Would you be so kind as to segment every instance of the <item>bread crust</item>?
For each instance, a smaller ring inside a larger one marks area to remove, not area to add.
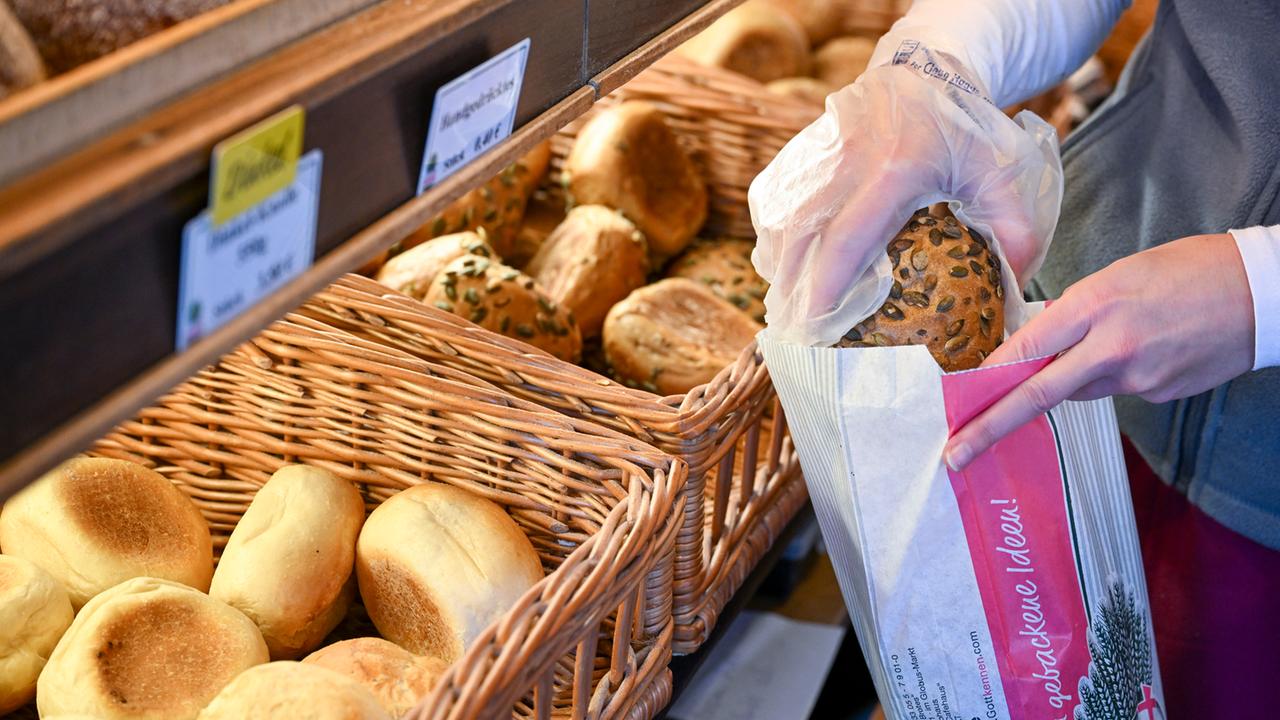
[[[707,287],[686,278],[669,278],[637,290],[612,308],[606,319],[604,329],[604,349],[609,363],[617,377],[628,384],[664,395],[682,394],[713,379],[724,368],[736,361],[741,352],[754,338],[761,326],[727,301],[718,297]]]
[[[749,0],[727,13],[703,31],[680,46],[679,53],[702,64],[724,68],[765,83],[781,78],[809,74],[809,39],[800,23],[788,12],[765,0]]]
[[[751,258],[755,245],[752,241],[733,238],[699,240],[671,262],[667,273],[667,277],[683,277],[703,284],[719,297],[725,299],[759,323],[765,323],[764,298],[769,286],[755,271]]]
[[[0,0],[0,99],[39,82],[46,78],[47,73],[34,41],[15,15],[5,0]]]
[[[584,338],[599,336],[607,312],[633,290],[645,284],[649,270],[648,247],[643,234],[620,213],[598,204],[575,207],[549,237],[539,252],[525,269],[551,298],[574,313]]]
[[[366,637],[342,641],[319,649],[301,662],[321,666],[342,674],[358,682],[371,692],[390,715],[397,718],[402,717],[432,690],[439,678],[448,668],[448,664],[436,657],[416,655],[382,638]]]
[[[287,661],[276,661],[251,668],[242,673],[226,686],[199,715],[199,720],[294,720],[301,717],[310,720],[393,720],[370,692],[357,682],[341,674],[318,665]]]
[[[833,39],[816,50],[813,55],[813,76],[835,89],[839,89],[853,83],[867,68],[875,49],[876,42],[869,38],[857,36],[846,36]]]
[[[809,40],[811,47],[817,47],[840,32],[844,23],[846,10],[838,0],[768,0],[771,4],[788,13],[801,25]]]
[[[417,299],[423,299],[436,275],[453,260],[468,255],[497,259],[494,249],[478,234],[470,231],[438,237],[411,248],[391,258],[377,271],[375,278],[379,283]]]
[[[771,92],[805,101],[821,106],[825,104],[825,98],[835,90],[825,82],[816,78],[808,77],[793,77],[772,81],[765,86]]]
[[[49,574],[28,560],[0,554],[0,715],[7,714],[28,703],[35,697],[37,679],[52,651],[73,620],[73,609],[65,589]]]

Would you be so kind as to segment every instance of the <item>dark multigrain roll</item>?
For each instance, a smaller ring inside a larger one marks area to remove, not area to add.
[[[927,209],[918,210],[887,248],[893,265],[894,281],[888,298],[876,312],[858,324],[836,345],[840,347],[925,345],[942,368],[948,372],[976,368],[1001,342],[1005,328],[1000,262],[983,237],[960,223],[944,208],[931,212]]]

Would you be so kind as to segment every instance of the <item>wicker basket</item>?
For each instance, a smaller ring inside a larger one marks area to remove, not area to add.
[[[97,443],[91,453],[141,462],[165,475],[193,498],[211,525],[219,549],[259,488],[282,464],[300,462],[324,468],[358,485],[371,508],[403,488],[427,481],[447,482],[502,504],[529,536],[549,573],[498,622],[479,637],[411,716],[415,718],[548,717],[650,718],[670,695],[671,559],[684,497],[685,464],[631,438],[511,397],[479,380],[346,334],[294,313],[178,388]]]

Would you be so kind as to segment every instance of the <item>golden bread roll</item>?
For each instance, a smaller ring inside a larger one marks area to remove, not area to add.
[[[581,334],[572,312],[554,302],[533,279],[514,269],[483,257],[466,256],[449,263],[433,280],[422,300],[428,304],[467,319],[489,330],[522,340],[566,361],[576,362],[580,356],[582,344]]]
[[[475,232],[462,232],[433,239],[390,258],[376,273],[375,278],[379,283],[417,299],[423,299],[434,277],[448,264],[459,257],[474,255],[490,258],[494,256],[493,248]]]
[[[44,64],[32,39],[4,0],[0,0],[0,100],[17,91],[35,84],[45,79],[46,75]]]
[[[230,536],[211,583],[210,595],[241,611],[259,626],[273,659],[292,659],[318,647],[329,632],[340,622],[352,599],[355,542],[364,519],[364,503],[357,488],[323,469],[293,464],[279,469],[258,492]]]
[[[247,669],[233,680],[199,714],[199,720],[390,720],[392,716],[387,713],[367,689],[348,677],[320,666],[290,661],[277,661]]]
[[[433,656],[450,663],[458,660],[476,637],[514,605],[521,596],[543,577],[540,560],[528,538],[500,506],[473,493],[445,484],[429,483],[402,490],[377,507],[368,518],[358,540],[356,565],[360,592],[369,616],[383,637],[416,654]]]
[[[38,680],[37,701],[41,716],[63,713],[89,714],[108,720],[184,720],[192,718],[229,682],[247,668],[268,661],[268,649],[256,625],[239,611],[187,586],[154,578],[134,578],[98,594],[83,607],[53,652]]]
[[[56,73],[63,72],[107,54],[149,35],[225,4],[230,0],[71,0],[9,0],[17,16],[32,35],[48,67]]]
[[[853,83],[867,68],[876,47],[876,41],[866,37],[848,36],[834,39],[820,47],[813,55],[813,76],[835,89],[839,89]]]
[[[423,697],[431,691],[439,678],[448,668],[448,664],[436,657],[415,655],[384,639],[373,637],[366,637],[343,641],[320,649],[305,658],[302,662],[317,665],[340,673],[358,682],[371,692],[390,715],[399,718],[416,706]]]
[[[769,285],[756,272],[751,260],[754,242],[740,239],[725,238],[700,240],[671,262],[667,273],[667,277],[682,277],[701,283],[760,323],[764,322],[765,309],[763,299]]]
[[[523,268],[539,250],[552,231],[564,220],[567,215],[563,195],[542,190],[536,190],[531,197],[512,252],[503,259],[505,263],[518,268]]]
[[[0,716],[29,703],[35,696],[37,678],[58,641],[70,625],[74,616],[68,594],[53,577],[30,561],[12,556],[0,555]]]
[[[767,0],[773,5],[788,13],[799,23],[804,30],[812,47],[816,47],[839,33],[844,25],[846,9],[842,5],[842,0]]]
[[[643,234],[620,213],[600,205],[583,205],[574,208],[552,233],[525,269],[551,298],[574,313],[584,338],[595,337],[600,333],[605,316],[614,304],[645,283],[649,268],[648,247]]]
[[[656,264],[678,253],[691,241],[706,219],[708,208],[708,194],[704,179],[657,108],[642,101],[628,101],[600,112],[582,128],[565,163],[569,193],[574,203],[604,205],[621,211],[644,233]]]
[[[77,713],[73,713],[71,714],[62,714],[43,716],[40,720],[102,720],[94,716]]]
[[[836,347],[862,347],[924,344],[946,372],[976,368],[1002,341],[1004,332],[1004,311],[1000,264],[984,238],[962,225],[944,207],[932,216],[927,208],[917,211],[888,247],[896,279],[882,308],[849,331]]]
[[[785,78],[768,83],[765,89],[777,94],[791,97],[816,104],[821,106],[825,105],[826,97],[834,91],[832,87],[823,81],[815,78],[807,77],[796,77],[794,78]]]
[[[731,10],[678,48],[677,53],[704,65],[725,68],[764,83],[781,78],[808,74],[810,43],[804,29],[792,15],[766,0],[748,0],[741,5]]]
[[[742,350],[751,343],[761,326],[744,313],[700,283],[684,278],[669,278],[635,291],[611,310],[606,319],[604,329],[604,348],[610,367],[623,382],[663,395],[681,394],[709,381],[724,368],[736,361]]]
[[[550,161],[551,151],[549,139],[538,145],[528,154],[507,167],[483,185],[468,192],[452,204],[441,214],[428,222],[399,244],[399,250],[407,250],[428,240],[452,233],[477,232],[492,246],[499,258],[505,258],[513,250],[529,197],[545,175]]]
[[[213,568],[212,544],[209,526],[190,498],[157,472],[128,461],[100,458],[76,458],[61,464],[6,502],[0,516],[0,546],[4,553],[24,557],[45,569],[67,589],[74,608],[81,608],[92,596],[129,578],[144,576],[164,578],[207,592]]]

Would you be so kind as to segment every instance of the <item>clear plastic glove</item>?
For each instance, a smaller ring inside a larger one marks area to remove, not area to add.
[[[986,99],[985,92],[955,58],[915,47],[894,57],[895,64],[869,69],[857,82],[828,97],[825,114],[790,141],[750,186],[749,203],[758,238],[753,261],[758,272],[772,284],[765,299],[767,323],[778,340],[812,346],[829,346],[878,307],[887,296],[892,282],[886,247],[916,208],[947,200],[959,219],[991,239],[1006,261],[1011,292],[1018,278],[1030,278],[1042,262],[1056,223],[1061,197],[1061,172],[1055,130],[1029,112],[1012,121]]]
[[[1135,395],[1156,403],[1201,393],[1250,370],[1254,364],[1255,320],[1248,278],[1234,238],[1226,234],[1188,237],[1129,256],[1077,282],[991,354],[984,366],[1053,355],[1057,358],[958,431],[949,441],[943,456],[950,467],[958,471],[1002,437],[1066,399],[1089,400],[1112,395]]]

